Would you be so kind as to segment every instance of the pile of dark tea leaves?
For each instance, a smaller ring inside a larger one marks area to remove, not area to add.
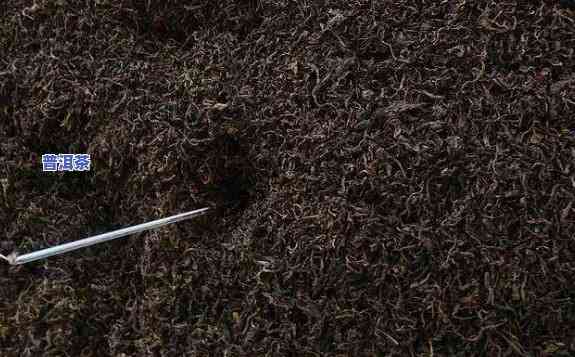
[[[573,356],[575,352],[575,61],[575,12],[572,1],[445,1],[165,0],[17,0],[0,2],[0,253],[26,252],[203,207],[214,207],[207,216],[23,266],[0,265],[0,356]],[[44,172],[41,159],[47,153],[90,154],[91,169],[83,172]]]

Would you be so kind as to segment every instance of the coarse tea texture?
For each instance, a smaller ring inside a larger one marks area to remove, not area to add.
[[[51,259],[18,267],[0,264],[0,356],[565,356],[575,356],[575,124],[574,11],[567,6],[573,1],[257,0],[200,1],[196,0],[13,0],[0,2],[0,253],[27,252],[88,236],[114,226],[123,227],[203,207],[215,207],[214,214]],[[42,172],[42,154],[90,154],[92,167],[87,172]]]

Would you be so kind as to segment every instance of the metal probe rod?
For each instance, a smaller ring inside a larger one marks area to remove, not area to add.
[[[13,254],[6,256],[0,254],[0,258],[4,259],[12,265],[18,265],[58,255],[111,240],[133,234],[157,228],[169,224],[199,216],[204,214],[211,208],[204,208],[172,216],[133,226],[106,233],[55,246],[37,251],[21,255]]]

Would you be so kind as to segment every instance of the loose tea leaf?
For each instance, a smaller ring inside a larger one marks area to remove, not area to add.
[[[426,1],[148,0],[94,1],[0,0],[0,180],[7,180],[0,193],[0,251],[31,252],[84,237],[196,207],[214,207],[214,211],[187,224],[167,225],[136,239],[122,239],[59,258],[21,266],[0,265],[0,356],[424,356],[575,355],[574,333],[575,217],[575,110],[573,1]],[[41,156],[48,153],[89,154],[93,165],[88,172],[42,172]]]

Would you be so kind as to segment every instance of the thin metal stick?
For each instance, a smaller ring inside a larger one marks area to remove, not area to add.
[[[69,252],[78,249],[90,246],[118,238],[148,230],[153,229],[169,224],[199,216],[205,213],[211,208],[204,208],[141,224],[94,236],[79,240],[59,245],[22,255],[12,254],[8,256],[0,255],[0,257],[13,265],[19,265],[34,261]]]

